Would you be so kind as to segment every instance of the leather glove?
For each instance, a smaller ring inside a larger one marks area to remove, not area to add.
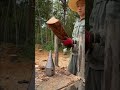
[[[67,38],[67,39],[62,41],[63,45],[69,47],[73,47],[73,40],[71,38]]]

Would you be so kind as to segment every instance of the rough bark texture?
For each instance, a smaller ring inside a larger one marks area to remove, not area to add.
[[[69,37],[68,36],[65,31],[63,27],[60,22],[57,22],[53,24],[49,24],[49,26],[52,30],[55,35],[61,40],[63,40],[67,38],[65,37]]]

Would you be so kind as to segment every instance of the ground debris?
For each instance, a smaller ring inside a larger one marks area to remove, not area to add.
[[[23,81],[18,81],[19,84],[23,84],[24,83],[28,84],[30,82],[26,80],[21,80]]]
[[[34,63],[30,61],[32,60],[26,57],[22,57],[20,54],[22,53],[20,53],[20,49],[18,48],[16,48],[16,46],[12,44],[7,44],[7,43],[5,44],[1,44],[0,47],[0,65],[2,74],[1,72],[0,75],[0,88],[1,86],[0,90],[18,90],[18,89],[20,90],[26,90],[29,84],[26,84],[29,82],[25,81],[22,80],[30,80],[33,68],[32,66],[33,64]],[[21,88],[21,84],[23,83],[27,83],[22,87],[22,89]],[[13,63],[14,62],[16,63]]]
[[[69,71],[68,73],[67,67],[69,63],[69,55],[63,55],[63,53],[61,52],[59,52],[59,67],[55,66],[55,75],[54,75],[51,77],[46,76],[45,71],[45,67],[47,62],[48,56],[48,52],[45,51],[39,52],[39,50],[35,52],[35,70],[36,68],[35,73],[36,73],[35,76],[35,87],[40,89],[35,89],[37,90],[41,90],[42,87],[42,90],[58,90],[60,88],[75,82],[76,81],[81,79],[79,78],[78,77],[71,74],[70,73]],[[53,54],[53,61],[54,59],[54,52]]]
[[[40,70],[45,70],[45,66],[40,66]]]

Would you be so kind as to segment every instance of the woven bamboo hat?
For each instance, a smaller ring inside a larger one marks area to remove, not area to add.
[[[68,5],[71,10],[77,12],[77,4],[76,6],[77,1],[80,1],[81,4],[86,2],[84,1],[86,0],[69,0]]]

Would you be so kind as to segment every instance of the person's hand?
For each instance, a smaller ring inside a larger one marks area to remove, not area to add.
[[[63,45],[69,47],[73,47],[73,40],[71,38],[67,38],[67,39],[62,41]]]

